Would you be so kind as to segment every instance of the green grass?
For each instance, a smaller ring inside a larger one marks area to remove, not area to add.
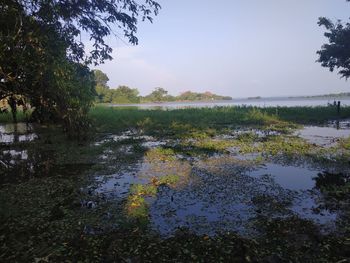
[[[123,108],[100,107],[96,107],[91,110],[90,115],[97,130],[101,132],[118,132],[123,130],[132,128],[139,129],[147,133],[158,134],[181,137],[204,137],[213,135],[216,131],[230,126],[249,125],[257,125],[268,126],[273,125],[288,126],[289,124],[281,120],[277,117],[271,114],[267,114],[258,109],[243,107],[220,107],[195,109],[197,108],[170,110],[143,110]]]
[[[350,107],[348,106],[342,107],[340,112],[340,116],[338,116],[336,107],[322,106],[318,106],[316,107],[277,107],[265,108],[264,111],[269,114],[274,114],[278,116],[281,120],[293,122],[301,124],[321,124],[328,120],[334,120],[338,118],[344,119],[350,117]]]
[[[233,107],[193,108],[169,110],[163,110],[159,109],[151,110],[141,110],[133,108],[118,108],[98,106],[90,110],[90,116],[98,132],[117,132],[132,128],[139,129],[147,133],[159,134],[180,137],[204,137],[211,136],[217,132],[229,126],[235,127],[249,125],[278,130],[282,131],[290,127],[294,127],[298,124],[317,124],[324,123],[329,120],[333,120],[338,118],[336,111],[333,107],[281,107],[261,108],[237,106]],[[346,118],[350,117],[350,107],[343,107],[341,113],[341,118]]]
[[[149,133],[157,133],[189,137],[211,136],[218,130],[228,126],[253,125],[267,127],[271,129],[283,130],[287,127],[292,127],[296,124],[320,124],[330,120],[334,120],[338,118],[350,118],[350,107],[342,107],[340,116],[338,116],[335,108],[326,106],[314,107],[278,107],[258,108],[250,106],[219,107],[209,108],[192,108],[168,110],[157,109],[147,110],[142,110],[132,107],[125,107],[121,108],[98,105],[91,109],[89,115],[93,122],[93,126],[100,132],[118,132],[132,128],[140,129]],[[8,123],[12,122],[12,117],[10,113],[0,114],[0,123]],[[25,121],[26,117],[24,113],[20,111],[17,113],[18,121]]]
[[[13,121],[12,114],[10,113],[0,113],[0,123],[12,123]],[[27,115],[21,111],[18,111],[17,116],[17,121],[19,122],[23,122],[27,120],[25,119],[29,116]]]
[[[143,185],[139,184],[132,185],[130,190],[130,194],[128,197],[126,205],[126,211],[127,215],[130,219],[137,220],[139,224],[143,225],[147,225],[149,223],[148,218],[149,213],[148,208],[149,208],[147,202],[145,201],[145,197],[150,196],[156,196],[158,189],[159,185],[175,185],[179,182],[180,178],[179,176],[170,174],[172,175],[167,175],[159,177],[160,178],[153,177],[148,184]]]

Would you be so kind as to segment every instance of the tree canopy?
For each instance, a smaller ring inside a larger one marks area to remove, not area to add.
[[[100,86],[102,87],[109,88],[107,84],[107,83],[109,80],[108,76],[100,70],[93,70],[94,75],[95,79],[96,86]]]
[[[168,92],[164,88],[158,87],[154,89],[146,98],[150,100],[151,101],[158,102],[165,101],[165,97],[167,96]]]
[[[319,18],[319,19],[318,25],[325,27],[326,31],[324,35],[328,39],[328,43],[324,44],[321,48],[322,49],[316,52],[319,56],[317,62],[320,62],[322,66],[328,68],[332,73],[335,69],[339,70],[339,74],[347,79],[350,77],[350,23],[343,23],[339,20],[333,23],[330,19],[323,17]]]
[[[60,0],[49,1],[43,0],[30,1],[22,0],[5,0],[0,2],[0,98],[13,102],[12,105],[23,104],[32,106],[34,110],[33,117],[39,120],[43,121],[55,118],[60,119],[68,126],[74,126],[76,121],[85,116],[95,97],[95,81],[100,84],[109,81],[103,75],[95,74],[88,68],[88,65],[102,63],[105,59],[111,59],[112,48],[105,42],[106,37],[112,34],[117,35],[121,33],[131,44],[137,44],[138,40],[136,36],[138,18],[152,21],[152,16],[157,14],[160,8],[159,4],[152,0],[135,1],[123,0],[101,0],[97,1],[87,0],[82,1]],[[87,54],[82,39],[87,36],[93,42],[93,48]]]
[[[99,70],[94,70],[93,72],[95,76],[96,84],[97,82],[96,89],[97,94],[95,98],[96,102],[101,103],[108,103],[123,104],[138,103],[145,102],[143,103],[154,102],[161,102],[184,101],[200,101],[223,100],[232,100],[232,97],[226,96],[222,96],[214,94],[210,92],[199,93],[188,91],[183,93],[178,96],[170,95],[166,89],[160,87],[156,88],[149,94],[145,96],[141,96],[137,88],[131,88],[127,86],[120,86],[115,89],[109,87],[107,83],[108,77],[106,74]]]

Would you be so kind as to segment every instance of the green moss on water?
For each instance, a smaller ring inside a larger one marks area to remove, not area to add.
[[[158,187],[162,185],[174,186],[180,181],[180,177],[176,175],[167,175],[159,177],[151,177],[149,184],[136,184],[131,186],[130,193],[127,199],[126,207],[126,211],[127,215],[131,220],[135,220],[142,225],[147,225],[149,222],[149,206],[145,199],[147,197],[155,197],[158,191]]]
[[[166,185],[173,185],[173,186],[177,184],[180,180],[180,177],[177,175],[165,175],[167,176],[163,176],[158,179],[159,183],[159,185],[165,184]]]
[[[148,151],[146,154],[146,158],[151,161],[156,161],[154,160],[161,161],[172,161],[176,160],[175,154],[174,150],[167,148],[158,147]]]

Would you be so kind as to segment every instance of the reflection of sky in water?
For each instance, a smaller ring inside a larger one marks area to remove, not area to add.
[[[324,225],[328,228],[333,228],[337,215],[336,213],[331,213],[330,211],[323,209],[319,211],[316,210],[319,193],[315,191],[301,191],[295,198],[291,210],[294,212],[300,217],[304,219],[308,219],[320,224]]]
[[[322,226],[322,230],[332,230],[338,217],[336,212],[331,212],[320,207],[320,193],[316,190],[314,178],[322,171],[299,166],[285,165],[274,163],[259,164],[253,161],[261,154],[254,153],[246,155],[241,155],[232,148],[234,155],[216,155],[205,160],[187,161],[161,162],[157,160],[145,160],[130,169],[111,176],[97,178],[101,185],[95,191],[118,198],[126,198],[132,184],[145,184],[150,182],[150,178],[169,174],[184,175],[188,174],[186,180],[174,188],[167,186],[159,186],[156,197],[145,197],[149,205],[150,224],[152,228],[167,236],[175,232],[178,228],[185,227],[199,234],[213,234],[224,231],[233,231],[245,235],[254,235],[258,231],[254,226],[256,218],[264,217],[269,219],[276,218],[287,218],[295,215],[302,219],[310,220]],[[328,127],[306,127],[300,136],[343,137],[350,135],[350,130],[338,130]],[[150,148],[164,144],[164,142],[159,143],[153,137],[144,138],[143,145]],[[113,137],[114,140],[124,140],[131,137]]]
[[[159,186],[157,196],[145,199],[149,204],[149,211],[151,227],[163,235],[168,236],[174,233],[178,228],[185,227],[199,234],[207,234],[212,235],[218,232],[227,231],[233,231],[245,235],[253,235],[257,233],[253,222],[257,217],[262,216],[269,218],[284,218],[296,215],[302,219],[311,220],[323,226],[323,229],[333,229],[334,222],[337,218],[337,214],[323,209],[317,210],[319,194],[316,190],[312,190],[315,184],[313,179],[319,172],[301,167],[287,166],[271,163],[261,165],[254,170],[250,167],[246,169],[235,169],[241,162],[224,166],[222,162],[229,162],[225,157],[222,161],[216,162],[221,157],[211,157],[205,162],[193,163],[188,182],[179,187]],[[101,176],[96,178],[100,185],[95,192],[116,198],[125,198],[129,195],[130,185],[135,184],[148,184],[152,176],[159,176],[167,174],[169,164],[156,162],[150,163],[146,159],[132,168],[110,176]],[[180,166],[171,167],[171,175],[178,169],[183,172],[188,169]],[[204,163],[210,163],[207,168]],[[216,165],[220,168],[212,167]]]
[[[5,155],[9,155],[13,158],[18,158],[22,160],[24,160],[28,159],[28,154],[27,150],[18,151],[16,150],[5,150],[7,151],[3,151],[4,156]]]
[[[336,219],[337,215],[326,210],[314,211],[317,206],[318,193],[305,191],[295,191],[302,189],[312,189],[314,185],[313,177],[317,175],[317,172],[304,168],[289,166],[285,167],[277,164],[269,164],[259,169],[245,174],[238,174],[233,171],[226,174],[209,174],[204,171],[194,171],[192,184],[184,188],[177,190],[166,187],[158,193],[150,208],[151,221],[152,227],[164,235],[170,235],[180,227],[187,227],[199,234],[214,234],[221,231],[234,231],[246,236],[255,232],[254,226],[249,223],[258,216],[264,215],[270,218],[291,216],[297,214],[300,218],[312,220],[319,224],[330,224]]]
[[[14,124],[8,123],[10,124],[1,124],[0,127],[0,133],[12,133],[16,132],[20,134],[22,134],[30,132],[34,129],[33,128],[31,124],[21,123]]]
[[[337,129],[333,127],[324,127],[310,126],[306,126],[301,130],[300,130],[294,133],[302,138],[306,139],[309,143],[314,143],[321,146],[331,146],[335,144],[339,138],[346,138],[350,136],[350,130],[349,126],[348,128]]]
[[[138,178],[137,173],[138,168],[134,168],[136,169],[132,169],[119,172],[119,173],[107,176],[97,176],[96,179],[99,185],[96,190],[97,193],[112,197],[123,198],[127,197],[129,193],[130,188],[132,184],[138,184],[143,183],[144,185],[147,181],[143,178]]]
[[[241,202],[233,202],[221,204],[216,201],[207,199],[203,199],[195,193],[191,193],[189,188],[188,191],[175,191],[171,190],[159,192],[157,197],[150,208],[151,221],[152,227],[159,231],[162,235],[170,235],[180,227],[186,227],[199,234],[214,234],[217,232],[227,230],[234,230],[242,233],[246,231],[244,225],[252,215],[253,210],[250,206]]]
[[[260,168],[252,171],[248,174],[253,177],[257,177],[268,174],[272,176],[275,182],[281,186],[286,189],[295,190],[301,190],[312,189],[315,183],[312,178],[316,177],[319,171],[311,170],[306,168],[291,166],[285,166],[277,164],[271,163],[267,163]]]
[[[16,124],[1,124],[0,127],[0,143],[10,144],[16,142],[22,142],[31,141],[35,140],[38,136],[34,133],[32,133],[33,129],[32,125],[30,124],[23,123],[20,123]]]
[[[0,134],[0,143],[10,144],[16,142],[23,142],[32,141],[38,138],[38,137],[36,134],[32,133],[30,134],[21,135],[7,134]]]

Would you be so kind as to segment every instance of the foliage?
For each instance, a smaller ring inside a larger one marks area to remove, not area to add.
[[[87,128],[86,114],[94,99],[94,87],[95,83],[93,75],[87,66],[93,63],[97,64],[111,58],[110,54],[112,50],[105,42],[105,38],[113,33],[112,26],[118,26],[130,43],[137,44],[138,40],[135,35],[137,28],[137,16],[152,21],[152,13],[157,15],[160,5],[152,0],[147,0],[143,3],[125,0],[117,1],[66,1],[19,1],[9,0],[0,2],[0,99],[6,99],[10,104],[14,117],[18,106],[32,107],[34,111],[32,116],[35,120],[44,121],[62,121],[67,130],[75,131],[77,127]],[[93,43],[93,49],[89,54],[85,53],[81,37],[82,31],[88,34]],[[98,72],[97,82],[105,83],[107,78]]]
[[[186,101],[201,101],[222,100],[232,100],[232,98],[227,96],[222,96],[214,94],[209,92],[201,93],[197,93],[189,91],[183,93],[177,96],[173,96],[168,94],[168,93],[169,92],[162,88],[157,88],[147,96],[141,98],[142,103],[143,102],[159,102]]]
[[[138,95],[139,93],[137,89],[130,88],[126,86],[120,86],[116,89],[109,89],[98,85],[96,88],[97,93],[98,97],[97,98],[98,102],[103,103],[116,103],[120,104],[135,103],[139,103],[140,99]]]
[[[109,88],[107,84],[107,83],[109,80],[108,76],[100,70],[93,70],[96,86],[100,86],[101,87],[109,89],[107,88]]]
[[[335,23],[334,24],[331,20],[324,17],[319,18],[318,26],[324,26],[327,31],[324,35],[328,39],[328,43],[323,45],[321,49],[316,53],[320,56],[317,61],[320,62],[323,67],[327,67],[330,71],[334,72],[334,69],[339,69],[339,74],[346,79],[350,77],[350,55],[349,51],[350,45],[350,23],[343,24],[340,20]]]
[[[184,101],[200,101],[219,100],[232,100],[232,98],[227,96],[221,96],[214,94],[210,92],[200,93],[190,92],[192,91],[188,91],[181,94],[177,97],[177,100]]]
[[[166,100],[166,96],[168,95],[168,91],[160,87],[156,88],[150,94],[145,97],[145,101],[157,102],[161,102]]]
[[[19,21],[23,18],[30,18],[30,20],[40,23],[44,26],[51,25],[53,26],[52,30],[58,34],[59,39],[66,43],[68,58],[74,61],[82,61],[100,63],[107,59],[111,59],[109,54],[113,51],[105,42],[105,37],[114,33],[112,26],[116,25],[122,30],[124,35],[130,43],[137,44],[138,40],[136,36],[138,18],[140,15],[142,20],[147,20],[152,21],[152,14],[158,14],[160,7],[158,3],[152,0],[140,1],[129,1],[125,0],[113,1],[102,0],[97,2],[93,1],[79,1],[75,2],[69,1],[47,1],[43,0],[33,1],[14,1],[11,0],[3,2],[1,8],[3,13],[7,15],[9,11],[15,11],[17,16],[12,17],[9,22],[14,22],[14,19],[19,18],[17,29],[21,31],[21,26],[26,26],[27,21]],[[82,31],[86,32],[93,42],[93,49],[88,56],[85,54],[83,41],[77,36],[81,35]]]
[[[106,84],[109,80],[108,76],[100,70],[93,70],[95,78],[97,95],[97,102],[102,103],[130,104],[135,103],[146,102],[161,102],[184,101],[198,101],[221,100],[230,100],[233,98],[226,96],[220,96],[209,92],[201,93],[196,93],[188,91],[177,96],[173,96],[167,93],[169,92],[163,88],[159,87],[154,89],[151,93],[143,97],[139,95],[138,89],[134,88],[133,89],[126,86],[120,86],[116,89],[112,89]]]

